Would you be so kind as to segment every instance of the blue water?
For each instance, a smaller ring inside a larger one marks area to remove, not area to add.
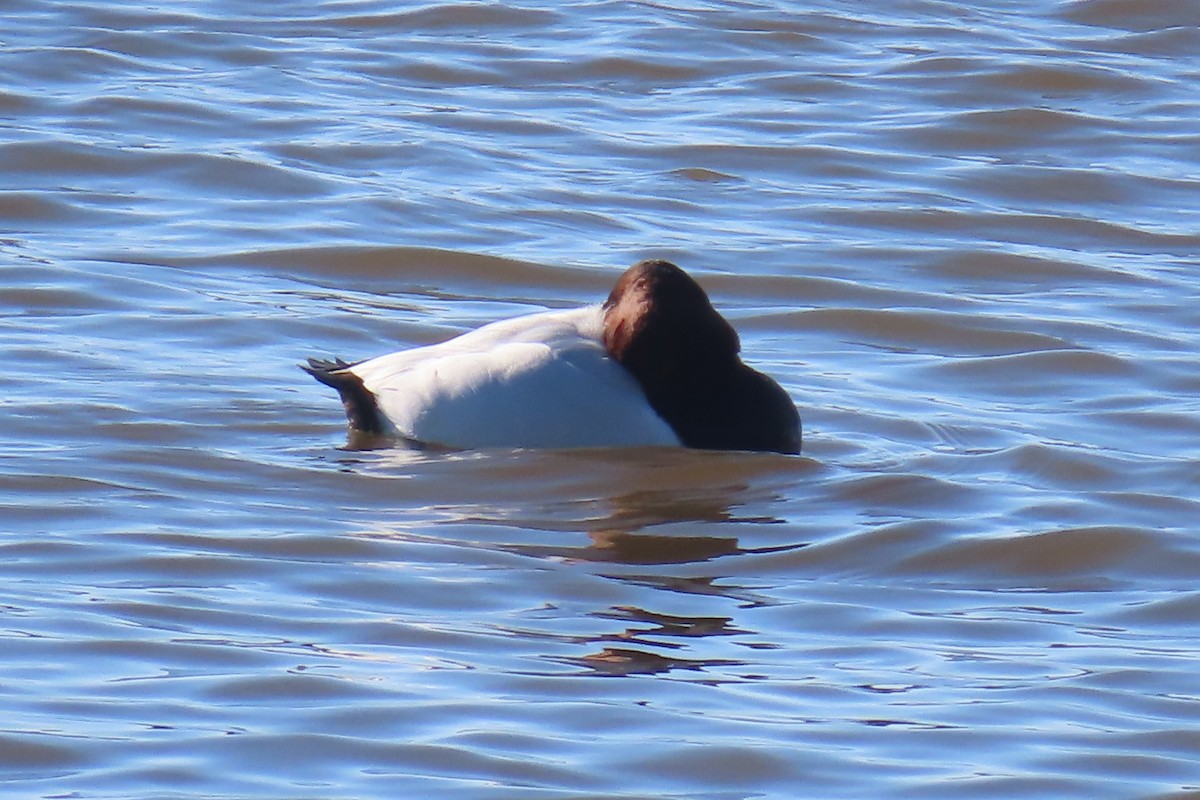
[[[247,3],[93,4],[23,0],[5,6],[0,58],[0,795],[24,798],[462,798],[1197,797],[1199,753],[1200,351],[1200,7],[1194,2],[932,3],[326,3],[310,9]],[[497,318],[600,300],[625,266],[643,257],[668,257],[693,273],[741,333],[745,358],[790,391],[806,424],[802,457],[678,451],[413,453],[347,451],[338,399],[294,367],[307,356],[359,358],[441,340]]]

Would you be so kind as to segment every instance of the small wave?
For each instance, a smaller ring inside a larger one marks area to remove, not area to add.
[[[250,267],[290,277],[304,278],[322,283],[335,279],[338,288],[349,290],[366,287],[375,292],[386,293],[398,290],[401,285],[414,292],[435,288],[441,294],[456,286],[462,291],[486,289],[487,296],[511,296],[515,292],[545,292],[547,287],[567,288],[589,298],[589,302],[599,301],[609,290],[618,272],[591,267],[548,266],[534,262],[460,251],[418,247],[322,246],[314,247],[261,250],[188,258],[175,257],[164,261],[169,266],[200,268]],[[146,253],[145,258],[153,264],[156,256]]]
[[[1194,28],[1200,16],[1200,4],[1193,0],[1159,0],[1149,4],[1140,0],[1073,0],[1062,5],[1059,13],[1062,18],[1081,24],[1140,32],[1158,31],[1177,28]]]
[[[889,349],[949,356],[997,356],[1055,350],[1069,346],[1063,339],[1045,334],[1006,329],[996,319],[981,321],[977,315],[929,310],[816,309],[800,313],[799,323],[807,330],[824,332]]]
[[[525,31],[549,26],[560,20],[560,15],[550,10],[530,8],[504,3],[439,3],[413,10],[394,13],[366,14],[322,14],[317,22],[333,29],[386,31],[395,30],[409,34],[413,32],[460,30],[498,30]]]
[[[1077,286],[1081,281],[1102,280],[1141,286],[1145,281],[1132,274],[1110,269],[1101,269],[1091,264],[1072,260],[990,250],[965,249],[951,252],[932,259],[928,267],[933,273],[956,282],[992,288],[1001,287],[1020,292],[1028,292],[1033,285],[1041,291],[1054,286]]]
[[[924,368],[929,380],[970,388],[977,392],[986,391],[995,397],[1052,398],[1080,398],[1079,390],[1092,389],[1092,393],[1109,394],[1114,379],[1131,380],[1142,372],[1137,365],[1125,358],[1094,350],[1046,348],[1001,355],[987,355],[949,360]]]
[[[0,218],[11,224],[18,222],[29,223],[33,222],[44,223],[50,222],[63,223],[83,220],[86,216],[86,212],[73,203],[42,193],[11,191],[0,191]]]
[[[1144,576],[1160,581],[1170,578],[1187,581],[1200,570],[1200,555],[1183,539],[1151,528],[1101,525],[1016,534],[1009,536],[967,537],[941,542],[938,546],[901,559],[894,567],[900,573],[936,575],[942,580],[951,575],[971,575],[1031,588],[1047,588],[1071,585],[1081,590],[1098,590],[1126,584]]]

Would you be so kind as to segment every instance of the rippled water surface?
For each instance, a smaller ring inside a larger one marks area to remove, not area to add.
[[[0,64],[0,794],[24,798],[399,798],[1194,797],[1200,795],[1200,8],[1194,0],[961,3],[606,2],[566,3],[93,3],[16,0],[4,4]],[[465,452],[347,451],[337,398],[294,367],[307,355],[356,358],[432,342],[500,317],[599,300],[623,268],[641,257],[668,257],[692,271],[741,332],[747,358],[790,391],[806,423],[802,457],[685,451]]]

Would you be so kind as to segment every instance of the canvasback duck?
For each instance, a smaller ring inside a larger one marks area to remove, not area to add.
[[[744,364],[739,358],[740,342],[736,331],[713,307],[703,289],[683,270],[665,260],[642,261],[625,271],[604,303],[577,309],[543,312],[492,323],[442,343],[389,354],[355,363],[311,359],[303,369],[341,394],[353,440],[395,439],[415,444],[467,449],[495,447],[564,448],[658,445],[711,449],[799,453],[801,444],[801,420],[789,396],[775,381]]]

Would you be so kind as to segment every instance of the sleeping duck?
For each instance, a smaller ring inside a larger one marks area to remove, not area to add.
[[[311,359],[303,369],[341,394],[353,440],[401,442],[458,449],[659,446],[798,453],[801,445],[801,420],[789,396],[775,381],[741,362],[739,335],[711,304],[704,290],[683,270],[665,260],[640,261],[623,274],[603,304],[543,312],[492,323],[442,343],[388,354],[354,363]]]

